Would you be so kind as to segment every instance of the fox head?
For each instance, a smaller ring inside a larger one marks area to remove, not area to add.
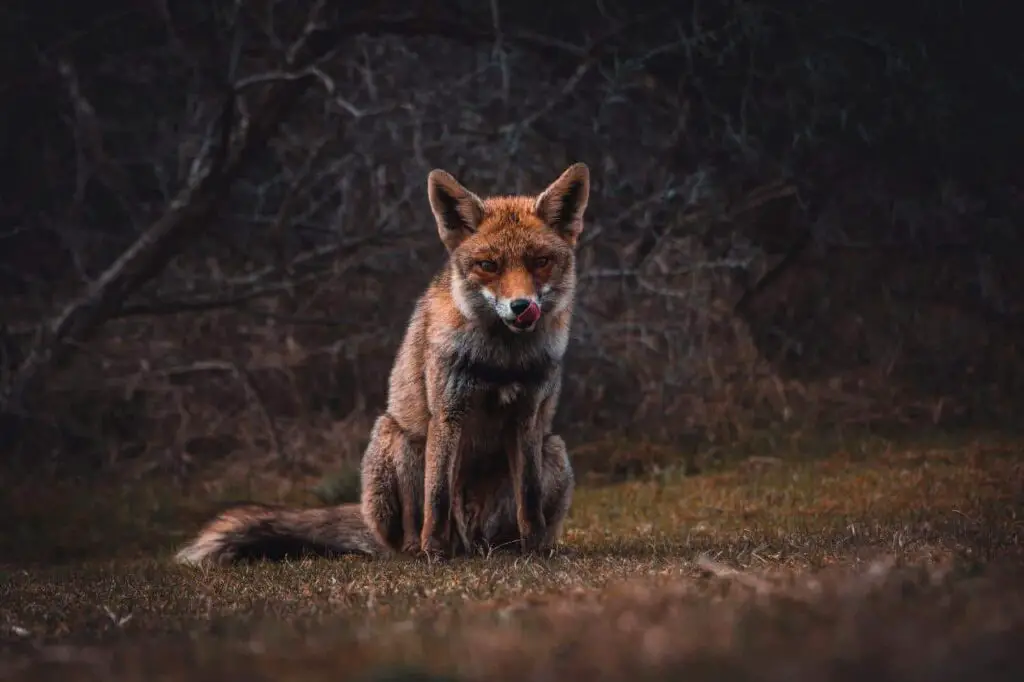
[[[469,319],[487,321],[498,319],[513,333],[533,332],[543,315],[561,312],[571,305],[575,289],[575,249],[583,228],[583,216],[589,198],[589,169],[584,163],[575,163],[537,196],[501,196],[482,199],[464,187],[449,173],[436,168],[428,176],[428,195],[440,237],[450,256],[452,295],[461,313]]]

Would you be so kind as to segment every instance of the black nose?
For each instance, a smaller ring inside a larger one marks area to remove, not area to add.
[[[529,308],[531,302],[529,299],[519,298],[510,302],[510,309],[514,315],[519,316]]]

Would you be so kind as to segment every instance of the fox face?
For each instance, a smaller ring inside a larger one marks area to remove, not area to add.
[[[574,164],[537,197],[494,197],[482,199],[464,187],[445,171],[435,170],[428,175],[428,194],[441,239],[450,255],[452,295],[461,313],[470,320],[499,321],[510,331],[517,334],[533,331],[543,316],[560,312],[570,305],[575,291],[575,248],[583,228],[583,216],[589,196],[589,171],[585,164]]]
[[[496,316],[514,333],[533,331],[542,315],[560,311],[570,301],[574,285],[574,255],[573,248],[529,212],[506,206],[491,207],[489,214],[473,234],[466,238],[452,253],[453,292],[463,315],[477,319]]]

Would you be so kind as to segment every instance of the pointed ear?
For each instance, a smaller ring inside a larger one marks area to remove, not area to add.
[[[535,212],[548,225],[574,246],[583,229],[583,215],[588,204],[589,192],[589,169],[585,163],[576,163],[564,171],[561,176],[539,195],[536,201]]]
[[[428,195],[432,211],[436,221],[439,235],[449,252],[476,230],[484,214],[483,204],[479,197],[461,185],[451,174],[437,168],[428,174]]]

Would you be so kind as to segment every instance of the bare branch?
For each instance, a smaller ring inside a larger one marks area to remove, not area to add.
[[[106,150],[101,130],[95,109],[82,90],[77,73],[70,61],[60,58],[56,67],[65,85],[68,98],[75,113],[76,124],[75,131],[79,147],[87,156],[99,175],[134,222],[142,219],[137,209],[129,181],[124,175],[120,167],[111,160]],[[78,192],[85,191],[81,178]]]
[[[683,275],[689,275],[702,271],[721,269],[731,270],[736,269],[745,269],[751,266],[751,258],[724,258],[711,261],[695,262],[683,267],[673,268],[656,274],[663,277]],[[635,268],[597,268],[581,273],[578,278],[581,281],[604,279],[635,278],[645,276]]]
[[[563,101],[569,97],[584,77],[591,69],[595,62],[594,58],[590,57],[579,65],[573,74],[564,84],[557,97],[551,98],[545,106],[535,111],[521,121],[503,125],[498,131],[504,134],[515,134],[531,126],[561,105]]]
[[[0,411],[19,411],[25,396],[47,366],[60,365],[72,348],[79,345],[114,313],[128,296],[161,271],[183,239],[201,229],[209,222],[224,196],[224,192],[256,149],[263,146],[305,88],[307,81],[298,80],[282,84],[269,93],[258,115],[237,141],[223,165],[216,169],[208,167],[206,172],[180,191],[170,203],[165,213],[139,236],[135,243],[110,265],[97,280],[91,283],[47,325],[45,341],[34,348],[5,386],[0,387]]]
[[[498,61],[501,74],[501,97],[503,101],[507,103],[510,97],[510,71],[508,61],[508,55],[503,45],[501,24],[500,17],[499,0],[490,0],[490,8],[492,19],[492,23],[495,36],[494,45],[491,52]]]
[[[283,81],[295,81],[312,76],[320,80],[328,93],[333,94],[335,90],[334,82],[321,70],[314,66],[308,66],[298,71],[275,70],[249,76],[242,78],[235,82],[234,86],[235,92],[241,92],[252,86]]]
[[[113,316],[119,318],[148,315],[165,315],[186,312],[196,312],[226,308],[282,293],[292,291],[304,285],[321,279],[328,275],[336,276],[348,269],[349,265],[313,269],[296,275],[300,267],[309,267],[330,257],[355,255],[362,248],[377,245],[385,238],[381,235],[372,235],[340,243],[332,244],[303,253],[293,259],[284,267],[268,267],[245,277],[233,278],[218,283],[207,292],[186,291],[167,294],[158,299],[146,302],[127,304]],[[281,278],[287,273],[292,273],[291,277]]]
[[[144,373],[150,376],[172,377],[198,373],[223,372],[231,374],[242,386],[249,400],[258,410],[264,423],[273,454],[282,463],[288,462],[289,458],[283,446],[277,426],[268,409],[261,393],[254,382],[250,373],[247,369],[235,363],[219,360],[206,360],[183,365],[148,371]],[[143,378],[143,372],[120,380],[131,386],[137,386]]]

